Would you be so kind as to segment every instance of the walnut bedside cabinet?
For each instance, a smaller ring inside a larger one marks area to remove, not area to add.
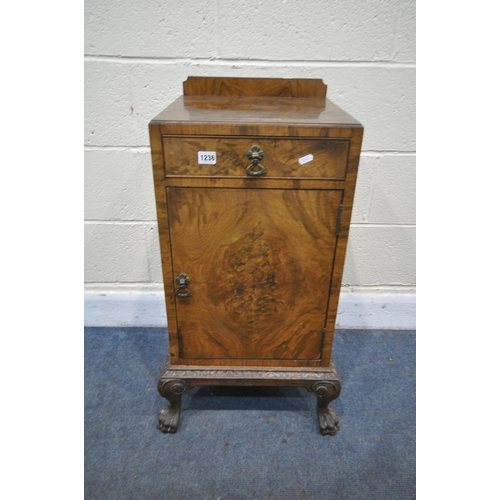
[[[322,80],[189,77],[184,84],[184,94],[151,121],[149,127],[169,337],[169,352],[158,383],[159,393],[171,403],[160,412],[158,426],[163,432],[177,432],[183,392],[198,385],[303,386],[316,395],[320,433],[334,435],[339,428],[338,415],[327,405],[340,394],[340,381],[331,356],[337,310],[363,132],[362,125],[329,100]]]

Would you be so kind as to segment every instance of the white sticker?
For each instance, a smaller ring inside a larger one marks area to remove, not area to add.
[[[313,160],[314,158],[312,154],[308,154],[308,155],[301,157],[298,161],[300,165],[302,165],[309,162]]]
[[[216,164],[216,152],[212,151],[199,151],[198,154],[198,163],[201,164]]]

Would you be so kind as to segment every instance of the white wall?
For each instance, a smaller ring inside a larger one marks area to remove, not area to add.
[[[88,305],[87,324],[164,324],[157,307],[162,285],[147,126],[148,121],[182,93],[182,82],[189,76],[276,77],[321,78],[328,87],[327,96],[364,124],[365,132],[345,273],[339,324],[348,327],[414,327],[415,243],[415,2],[406,0],[367,1],[289,0],[278,1],[206,0],[173,1],[86,0],[85,61],[86,107],[85,140],[85,275]],[[127,315],[114,319],[104,302],[119,300],[127,292]],[[137,297],[140,313],[130,316],[130,301]],[[150,310],[143,298],[154,297]]]

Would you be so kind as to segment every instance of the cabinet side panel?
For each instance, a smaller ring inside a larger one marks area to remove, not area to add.
[[[332,277],[330,296],[327,315],[326,330],[323,348],[321,366],[329,366],[330,362],[338,304],[341,287],[346,252],[356,183],[360,156],[363,133],[363,128],[354,128],[349,153],[344,195],[342,202],[342,209],[335,255],[335,259]]]
[[[168,320],[169,342],[170,355],[173,363],[179,358],[179,345],[177,333],[178,331],[176,306],[173,294],[173,283],[172,260],[169,229],[164,181],[164,162],[163,147],[160,126],[156,124],[150,124],[149,128],[153,170],[159,236],[163,278],[164,284],[166,308]]]

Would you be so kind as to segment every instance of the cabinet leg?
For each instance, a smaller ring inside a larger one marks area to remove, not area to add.
[[[176,433],[180,416],[181,406],[181,396],[188,388],[188,384],[184,381],[179,379],[177,380],[161,380],[158,386],[159,393],[170,402],[170,405],[162,409],[159,413],[157,427],[164,433]]]
[[[318,382],[313,385],[311,389],[317,396],[317,412],[321,435],[335,435],[340,427],[339,418],[336,411],[328,407],[329,403],[336,398],[337,398],[340,393],[340,383],[336,382]]]

